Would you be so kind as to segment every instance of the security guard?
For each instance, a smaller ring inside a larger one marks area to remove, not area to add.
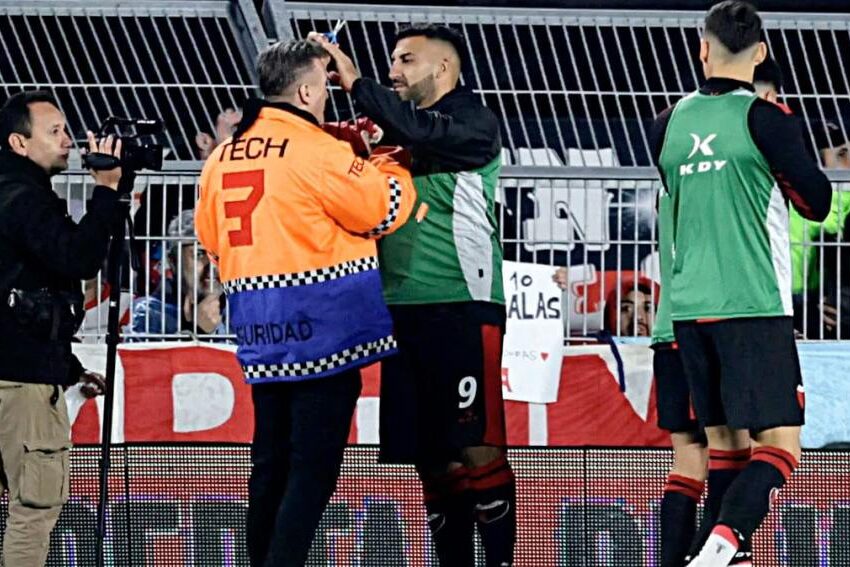
[[[416,198],[410,174],[386,154],[370,161],[355,155],[351,146],[324,132],[320,124],[327,99],[327,52],[315,43],[301,40],[275,44],[259,55],[260,89],[267,98],[247,102],[237,132],[212,152],[201,174],[195,225],[202,245],[218,261],[238,345],[237,355],[252,391],[255,416],[247,532],[249,555],[253,566],[304,566],[319,521],[335,486],[360,386],[359,367],[396,352],[390,316],[383,299],[374,238],[390,233],[407,220]]]

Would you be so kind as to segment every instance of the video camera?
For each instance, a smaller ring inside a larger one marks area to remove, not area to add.
[[[96,135],[98,139],[105,137],[111,134],[122,143],[121,157],[116,160],[113,156],[97,153],[86,153],[81,160],[86,169],[102,170],[112,169],[119,166],[126,172],[134,172],[142,169],[161,170],[163,157],[163,145],[156,142],[154,136],[163,134],[163,125],[161,120],[152,119],[119,118],[114,116],[106,119],[101,125]]]

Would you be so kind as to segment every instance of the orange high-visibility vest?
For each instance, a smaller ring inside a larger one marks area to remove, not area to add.
[[[416,197],[410,173],[390,158],[376,158],[374,163],[356,156],[348,145],[325,133],[310,115],[291,106],[278,104],[262,108],[259,118],[237,139],[229,139],[216,148],[205,164],[200,179],[200,195],[196,210],[196,228],[199,240],[219,266],[221,278],[228,296],[231,329],[237,334],[237,355],[249,383],[307,379],[330,375],[374,361],[395,351],[390,317],[382,296],[375,239],[396,229],[409,217]]]

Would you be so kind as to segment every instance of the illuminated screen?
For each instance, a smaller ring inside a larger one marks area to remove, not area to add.
[[[510,456],[518,479],[519,536],[516,566],[652,566],[658,564],[657,509],[671,453],[662,450],[572,449],[513,449]],[[133,445],[115,447],[110,482],[111,503],[108,516],[107,565],[224,566],[248,565],[244,542],[248,476],[250,471],[249,447],[241,445]],[[375,447],[354,447],[348,450],[338,488],[317,534],[308,565],[377,567],[437,565],[430,545],[415,472],[410,467],[377,465]],[[755,541],[755,564],[761,566],[850,566],[850,452],[809,451]],[[77,447],[72,454],[72,495],[53,533],[48,566],[93,566],[99,449],[95,447]],[[5,519],[6,501],[0,502]],[[484,562],[479,548],[479,565]]]

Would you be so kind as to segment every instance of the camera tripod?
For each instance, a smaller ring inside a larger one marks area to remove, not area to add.
[[[125,237],[129,237],[131,265],[135,269],[139,268],[137,257],[135,253],[132,219],[130,215],[131,194],[134,184],[136,175],[134,171],[124,171],[118,185],[119,199],[119,213],[112,224],[107,259],[107,280],[110,284],[107,325],[106,388],[103,410],[101,453],[99,464],[99,495],[97,511],[96,536],[96,567],[104,567],[104,542],[106,534],[106,516],[108,505],[108,489],[109,471],[111,464],[111,451],[115,374],[117,359],[117,347],[121,339],[119,323],[120,319],[120,300],[125,242]]]

